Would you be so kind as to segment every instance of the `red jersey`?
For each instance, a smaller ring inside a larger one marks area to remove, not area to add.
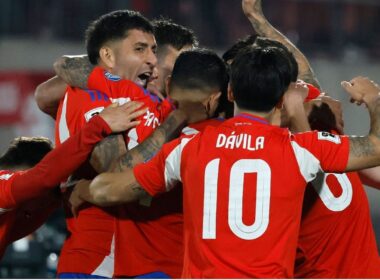
[[[54,188],[56,188],[61,181],[78,168],[83,161],[87,158],[94,145],[111,132],[106,122],[101,117],[96,117],[90,122],[78,133],[72,137],[60,147],[55,149],[49,153],[34,167],[25,171],[0,171],[0,257],[8,244],[31,233],[44,223],[46,219],[59,204],[59,200]],[[64,161],[67,157],[71,159],[70,161]]]
[[[304,192],[306,183],[312,180],[320,169],[338,172],[344,170],[347,164],[349,152],[349,138],[318,132],[314,132],[292,135],[287,130],[268,125],[265,119],[246,114],[241,114],[214,128],[207,128],[192,139],[186,138],[168,143],[150,162],[134,167],[134,173],[137,180],[149,194],[153,195],[167,191],[178,181],[183,182],[184,202],[184,267],[182,276],[186,278],[246,278],[288,278],[293,276],[293,271]]]
[[[83,90],[76,88],[68,87],[65,95],[59,106],[56,124],[56,139],[58,144],[77,131],[93,116],[100,112],[113,101],[122,104],[131,101],[141,101],[148,109],[147,113],[139,118],[141,122],[139,126],[128,131],[126,139],[129,150],[149,136],[152,132],[171,111],[172,105],[166,100],[162,102],[157,98],[133,82],[121,79],[97,66],[89,77],[88,87],[93,90]],[[107,277],[112,277],[114,272],[114,243],[113,239],[114,231],[114,219],[117,208],[109,208],[103,209],[90,206],[80,211],[79,216],[74,219],[68,206],[66,210],[66,220],[69,234],[61,251],[58,267],[58,274],[68,272],[90,274]],[[96,175],[87,162],[85,171],[81,175],[87,178],[92,178]]]
[[[139,202],[121,206],[120,209],[120,215],[116,221],[115,250],[115,277],[119,277],[134,276],[158,271],[163,272],[173,278],[180,278],[183,266],[183,231],[182,188],[178,186],[172,190],[157,197],[145,199]],[[213,119],[193,124],[183,129],[182,135],[192,135],[201,131],[207,126],[220,126],[221,120]]]
[[[372,225],[367,197],[365,191],[357,173],[348,173],[344,174],[319,174],[316,180],[311,183],[312,187],[308,188],[305,194],[295,269],[295,276],[299,278],[380,278],[380,260]]]

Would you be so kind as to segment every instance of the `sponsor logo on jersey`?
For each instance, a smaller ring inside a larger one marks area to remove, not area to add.
[[[97,115],[102,111],[104,110],[104,107],[99,107],[92,109],[84,114],[84,116],[86,120],[87,123],[93,116]]]
[[[121,77],[117,75],[114,75],[110,73],[107,71],[105,71],[104,74],[107,79],[112,81],[116,82],[121,80]]]
[[[0,176],[0,180],[8,180],[15,174],[3,174],[1,175]]]
[[[318,132],[318,140],[324,140],[332,142],[336,144],[340,144],[341,142],[341,140],[339,136],[331,133],[329,132]]]

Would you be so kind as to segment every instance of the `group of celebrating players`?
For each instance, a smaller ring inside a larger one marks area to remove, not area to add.
[[[380,87],[368,78],[358,77],[341,84],[354,103],[366,105],[372,121],[369,135],[361,137],[343,135],[343,124],[340,103],[324,94],[305,56],[283,35],[270,24],[263,14],[260,0],[242,0],[242,8],[257,34],[237,41],[221,58],[213,51],[199,48],[197,38],[190,29],[165,19],[150,21],[136,11],[122,10],[105,14],[90,24],[86,32],[87,56],[62,56],[54,64],[56,76],[38,86],[35,95],[39,108],[56,120],[56,149],[46,138],[16,138],[0,160],[0,254],[11,242],[34,232],[60,204],[65,210],[68,235],[60,253],[57,278],[361,278],[380,278],[380,260],[370,217],[368,202],[362,182],[378,188],[380,180],[376,166],[380,165]]]

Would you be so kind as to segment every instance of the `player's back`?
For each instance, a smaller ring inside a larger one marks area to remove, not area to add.
[[[357,174],[353,172],[340,174],[321,174],[311,183],[313,187],[307,188],[305,194],[295,271],[295,277],[301,278],[380,278],[380,260],[370,216],[368,201],[364,188]]]
[[[180,278],[183,265],[183,222],[182,199],[182,187],[179,185],[172,190],[157,197],[150,197],[141,201],[121,206],[119,210],[119,215],[116,221],[115,272],[115,277],[126,277],[136,275],[146,274],[150,272],[159,271],[164,273],[173,278]],[[208,126],[217,126],[221,124],[221,120],[217,119],[212,119],[189,125],[183,129],[182,135],[194,135]]]
[[[184,277],[207,278],[236,278],[255,277],[259,278],[292,277],[296,245],[301,212],[303,195],[306,183],[300,172],[288,131],[270,125],[263,119],[245,115],[228,120],[217,128],[209,128],[188,143],[182,151],[180,175],[184,186],[185,242]]]

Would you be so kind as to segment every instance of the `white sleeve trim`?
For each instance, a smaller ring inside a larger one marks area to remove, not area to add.
[[[306,149],[302,147],[297,143],[295,141],[291,141],[291,143],[297,162],[299,166],[299,170],[306,182],[309,182],[315,179],[318,172],[323,171],[320,165],[320,161],[310,152]]]
[[[177,182],[181,181],[181,176],[180,172],[181,166],[181,157],[183,149],[192,138],[186,138],[182,139],[180,144],[174,149],[172,151],[168,156],[165,161],[165,171],[164,169],[165,181],[166,189],[167,191],[171,190],[175,186]]]

